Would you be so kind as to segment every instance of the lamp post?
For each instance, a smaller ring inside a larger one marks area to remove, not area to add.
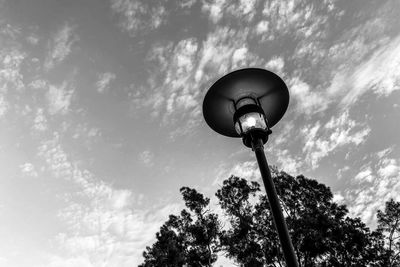
[[[275,225],[280,241],[283,253],[288,267],[297,267],[298,263],[289,234],[265,155],[263,146],[268,141],[268,137],[271,132],[270,128],[276,124],[282,117],[286,111],[289,101],[289,95],[287,87],[280,77],[273,73],[264,69],[248,68],[232,72],[222,77],[212,85],[206,94],[203,104],[203,114],[206,122],[216,132],[229,137],[241,137],[245,146],[251,148],[255,153],[263,181],[270,205]]]

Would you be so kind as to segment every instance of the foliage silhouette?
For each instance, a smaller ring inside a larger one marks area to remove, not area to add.
[[[194,189],[184,187],[180,189],[186,206],[189,210],[182,210],[180,216],[170,215],[168,221],[164,223],[160,230],[156,235],[157,242],[151,247],[147,247],[143,254],[145,261],[141,266],[146,267],[148,266],[173,267],[186,265],[195,267],[200,266],[211,266],[217,259],[217,253],[219,250],[219,240],[218,235],[220,227],[217,215],[208,210],[210,199],[205,197]]]
[[[385,241],[386,249],[384,258],[386,266],[400,266],[400,202],[395,202],[392,198],[385,204],[385,211],[378,210],[378,216],[377,214],[378,222],[378,226],[377,231],[382,234]]]
[[[156,242],[143,253],[145,259],[142,266],[211,266],[217,259],[218,251],[242,266],[285,266],[284,260],[270,211],[267,197],[261,191],[259,183],[232,176],[224,181],[221,188],[217,190],[216,195],[222,212],[219,219],[218,215],[209,208],[210,199],[193,189],[186,187],[181,188],[183,199],[188,210],[184,209],[179,216],[171,215],[156,235]],[[275,168],[271,168],[273,178],[300,266],[314,267],[333,266],[400,266],[400,203],[391,200],[386,203],[385,211],[378,211],[378,229],[372,232],[359,218],[350,218],[346,207],[333,202],[333,196],[329,187],[301,175],[294,177],[279,171]]]

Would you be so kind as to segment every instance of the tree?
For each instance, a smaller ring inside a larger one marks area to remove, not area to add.
[[[387,265],[385,266],[400,266],[400,202],[396,202],[391,198],[387,203],[386,201],[385,211],[378,210],[377,219],[378,217],[378,226],[377,231],[384,236],[385,246],[387,249],[386,254],[384,258]]]
[[[294,247],[300,266],[366,266],[373,258],[371,251],[374,247],[369,229],[358,219],[353,219],[346,216],[348,212],[344,205],[338,205],[332,201],[333,196],[329,188],[324,185],[300,175],[295,178],[285,173],[273,170],[273,177],[292,239]],[[280,244],[273,224],[267,197],[260,193],[260,187],[258,183],[254,182],[249,183],[245,180],[233,176],[224,182],[222,188],[218,190],[216,195],[232,226],[231,228],[221,232],[221,242],[230,257],[242,265],[253,266],[254,262],[265,263],[271,266],[284,266],[284,259],[280,249]]]
[[[179,218],[171,214],[169,220],[162,226],[160,230],[156,235],[157,242],[151,247],[146,248],[147,251],[143,253],[145,260],[144,264],[140,265],[141,267],[160,266],[171,267],[178,266],[182,266],[186,261],[185,257],[186,253],[186,245],[184,241],[182,234],[178,234],[173,230],[175,223],[177,223]]]
[[[268,200],[257,182],[233,176],[226,180],[215,194],[225,217],[226,224],[223,228],[216,214],[211,212],[209,206],[210,200],[195,190],[187,187],[180,188],[188,211],[184,209],[179,216],[171,216],[156,235],[157,241],[144,252],[145,262],[144,266],[181,266],[185,263],[189,266],[210,266],[216,261],[218,251],[222,252],[241,266],[285,266],[280,244],[273,222]],[[312,267],[345,266],[369,266],[373,267],[399,266],[400,203],[389,201],[384,212],[378,212],[378,230],[372,232],[359,218],[350,218],[346,207],[333,202],[333,196],[329,187],[300,175],[296,177],[272,168],[273,178],[300,266]]]
[[[186,206],[189,210],[182,210],[180,216],[170,215],[169,219],[160,229],[156,236],[157,241],[143,253],[145,260],[141,266],[145,267],[150,266],[163,266],[170,267],[182,266],[186,264],[193,267],[200,266],[211,266],[216,261],[217,257],[216,253],[219,251],[219,241],[218,236],[220,226],[217,214],[211,213],[208,207],[210,199],[205,197],[194,189],[183,187],[180,190]]]

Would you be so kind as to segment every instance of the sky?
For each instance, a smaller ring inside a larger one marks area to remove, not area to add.
[[[193,187],[215,201],[214,193],[231,174],[261,182],[253,153],[236,138],[224,137],[212,131],[203,120],[201,107],[206,90],[219,78],[234,70],[249,67],[265,68],[278,74],[287,84],[290,94],[289,108],[280,122],[275,126],[265,149],[269,163],[293,175],[303,174],[329,186],[334,194],[334,200],[348,206],[351,216],[359,216],[373,229],[376,225],[375,213],[391,198],[400,201],[400,149],[398,144],[400,133],[400,0],[238,0],[234,1],[222,0],[107,0],[0,0],[0,266],[41,266],[52,267],[83,266],[136,266],[142,262],[142,251],[155,240],[155,233],[170,214],[179,212],[184,206],[178,189],[183,186]],[[221,258],[219,265],[234,266],[228,260]]]

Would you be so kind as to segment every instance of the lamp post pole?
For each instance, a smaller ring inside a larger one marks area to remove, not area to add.
[[[298,267],[298,264],[295,252],[291,241],[286,223],[282,211],[277,194],[271,175],[265,155],[264,151],[263,142],[261,138],[252,138],[251,142],[252,148],[255,153],[264,185],[268,198],[273,217],[275,227],[276,227],[279,237],[283,253],[288,267]]]
[[[235,71],[228,74],[218,80],[211,86],[206,95],[203,104],[203,113],[205,120],[210,127],[217,132],[223,135],[231,137],[242,137],[244,145],[252,149],[255,153],[269,202],[275,227],[278,233],[283,253],[288,267],[298,267],[297,258],[293,247],[275,188],[264,152],[263,145],[267,142],[270,129],[282,118],[289,104],[289,92],[287,87],[283,80],[275,74],[266,70],[254,68],[248,68]]]

